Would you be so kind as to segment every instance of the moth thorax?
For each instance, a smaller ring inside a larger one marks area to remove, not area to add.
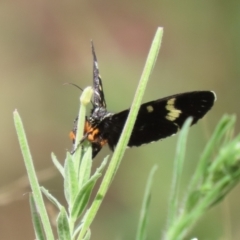
[[[88,120],[89,120],[89,122],[93,125],[98,125],[98,123],[100,123],[103,119],[109,115],[109,114],[106,109],[107,108],[101,107],[97,107],[93,109],[92,112],[92,113]]]

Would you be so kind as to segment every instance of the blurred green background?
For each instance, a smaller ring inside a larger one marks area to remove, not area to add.
[[[92,84],[92,59],[90,47],[90,39],[94,40],[109,111],[117,112],[129,107],[142,71],[152,39],[158,26],[164,27],[162,48],[143,101],[148,101],[181,92],[196,90],[214,90],[217,94],[218,99],[212,111],[197,125],[191,129],[188,142],[184,178],[182,182],[182,194],[184,192],[204,146],[220,117],[225,113],[234,113],[239,115],[240,71],[240,2],[234,1],[125,1],[96,0],[84,1],[10,1],[2,0],[0,4],[0,99],[1,117],[0,154],[0,239],[16,239],[21,240],[34,239],[28,201],[30,189],[24,176],[26,172],[16,136],[12,114],[15,108],[19,111],[23,121],[37,171],[42,172],[41,183],[64,202],[62,190],[62,180],[53,167],[50,156],[52,150],[63,163],[67,149],[72,147],[68,134],[78,111],[80,91],[70,86],[62,86],[66,82],[72,82],[83,88]],[[159,165],[152,192],[152,202],[150,211],[149,234],[148,240],[157,239],[165,232],[166,215],[175,149],[177,137],[172,137],[163,141],[127,150],[121,166],[102,206],[92,226],[92,239],[105,240],[134,240],[146,180],[150,170],[155,163]],[[240,188],[236,187],[222,204],[210,210],[192,230],[189,236],[201,239],[239,239],[240,209]],[[93,162],[96,168],[103,157],[111,152],[106,146]],[[55,218],[55,210],[50,207],[51,215]],[[240,130],[237,122],[236,133]]]

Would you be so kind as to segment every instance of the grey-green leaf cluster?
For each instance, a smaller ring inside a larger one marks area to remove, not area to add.
[[[207,144],[201,156],[195,171],[185,194],[182,201],[179,200],[178,188],[174,188],[172,196],[170,200],[168,221],[164,239],[171,240],[184,239],[192,227],[203,214],[212,207],[219,203],[229,192],[235,186],[239,183],[240,177],[240,133],[235,137],[233,136],[234,126],[236,120],[235,116],[224,115],[216,127],[214,132]],[[180,151],[176,155],[176,161],[181,162],[181,166],[177,168],[182,168],[183,161],[181,161],[182,151],[184,152],[186,145],[181,147]],[[182,140],[181,137],[187,129],[183,129],[183,131],[180,135],[178,145],[180,145]],[[179,176],[176,176],[178,171],[174,171],[174,179],[179,179]]]

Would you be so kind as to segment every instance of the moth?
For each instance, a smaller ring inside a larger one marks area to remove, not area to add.
[[[188,92],[177,94],[145,103],[141,105],[137,117],[128,145],[130,147],[139,146],[171,136],[178,132],[182,127],[186,119],[191,116],[193,118],[192,125],[196,123],[200,119],[211,109],[216,99],[216,94],[212,91],[191,91],[193,92]],[[93,43],[91,42],[93,61],[93,93],[92,108],[90,116],[86,117],[84,131],[84,135],[82,141],[86,139],[91,142],[92,148],[92,159],[96,156],[103,146],[107,144],[113,152],[118,142],[130,110],[129,109],[116,113],[108,112],[103,90],[102,80],[99,71],[98,64]],[[74,122],[73,130],[69,133],[74,145],[77,129],[77,117]]]

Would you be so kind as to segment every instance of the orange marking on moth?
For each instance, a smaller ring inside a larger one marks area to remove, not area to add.
[[[107,144],[108,140],[107,142],[107,139],[102,139],[100,142],[101,146],[105,146],[103,145]]]
[[[74,141],[76,136],[75,135],[73,131],[72,130],[69,134],[70,139],[73,141]]]
[[[100,129],[96,128],[94,130],[87,120],[85,123],[85,127],[84,132],[88,134],[87,137],[87,139],[91,142],[96,142],[100,143],[101,146],[103,146],[108,143],[107,139],[103,139],[99,138],[98,133],[99,135],[99,130]]]
[[[85,122],[84,131],[84,135],[87,134],[87,137],[88,141],[92,142],[96,142],[100,143],[101,146],[103,146],[108,143],[107,139],[102,139],[97,136],[99,133],[99,129],[97,128],[94,129],[88,121]],[[73,141],[75,141],[76,136],[72,130],[69,135],[70,139]]]
[[[97,137],[96,135],[99,133],[99,129],[92,129],[90,130],[92,131],[88,132],[88,136],[87,139],[91,142],[92,142],[96,141]]]
[[[87,120],[85,123],[84,133],[87,134],[87,139],[91,142],[97,142],[98,140],[97,134],[99,133],[99,129],[97,128],[93,128],[89,122]]]

